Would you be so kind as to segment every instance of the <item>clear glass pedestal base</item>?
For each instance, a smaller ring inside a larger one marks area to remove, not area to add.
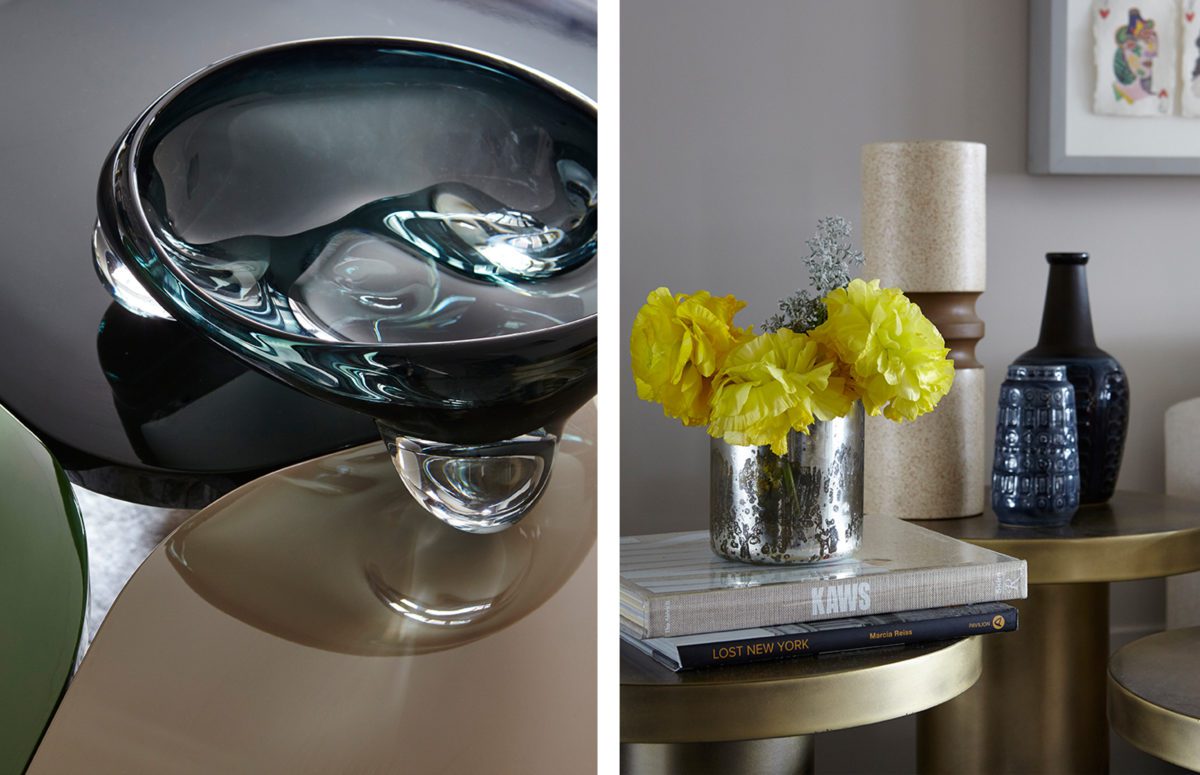
[[[484,444],[454,444],[412,438],[380,421],[379,427],[394,464],[409,492],[429,512],[449,525],[465,532],[484,534],[498,532],[516,523],[540,498],[549,480],[555,452],[562,430],[542,428],[510,439]]]

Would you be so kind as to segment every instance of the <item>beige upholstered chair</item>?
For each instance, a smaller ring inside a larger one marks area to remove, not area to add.
[[[1200,499],[1200,398],[1195,398],[1170,406],[1165,414],[1165,446],[1166,492],[1170,495]],[[1189,626],[1200,625],[1200,572],[1167,578],[1167,629]]]

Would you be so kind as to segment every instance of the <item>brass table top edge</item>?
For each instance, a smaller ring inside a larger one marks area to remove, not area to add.
[[[1027,561],[1029,584],[1084,583],[1102,583],[1171,576],[1200,570],[1200,501],[1163,493],[1137,490],[1117,490],[1113,497],[1117,509],[1135,522],[1143,512],[1159,511],[1188,519],[1195,516],[1195,523],[1169,529],[1109,536],[1022,536],[1019,528],[1012,528],[1015,534],[1001,537],[963,537],[949,531],[942,533],[959,540]],[[954,519],[916,521],[921,525],[938,532],[939,523],[954,523]],[[1085,515],[1092,506],[1083,506],[1080,513]]]
[[[1200,570],[1200,523],[1196,527],[1134,535],[1103,537],[1083,537],[1056,539],[982,539],[958,538],[968,543],[1027,561],[1028,584],[1080,583],[1102,583],[1173,576]],[[1164,540],[1174,544],[1165,551],[1161,545]]]
[[[758,686],[770,684],[787,684],[818,679],[829,680],[851,673],[859,674],[894,669],[902,665],[926,659],[954,647],[969,638],[957,638],[950,641],[919,643],[892,647],[893,652],[900,656],[907,652],[921,652],[907,658],[864,667],[847,666],[815,675],[793,676],[762,676],[742,678],[736,677],[742,665],[733,665],[731,669],[724,667],[699,668],[695,670],[681,671],[685,674],[700,672],[715,676],[729,676],[728,680],[722,680],[700,683],[665,683],[649,680],[621,679],[621,687],[643,687],[673,691],[694,690],[710,690],[716,687],[739,686]],[[749,663],[760,668],[770,665],[786,665],[794,661],[808,659],[836,658],[843,656],[848,659],[855,659],[855,652],[831,652],[823,657],[819,655],[804,656],[787,659]],[[862,655],[872,655],[873,650],[863,649]],[[656,668],[667,669],[653,662]]]
[[[1142,751],[1173,764],[1195,771],[1200,771],[1200,719],[1189,716],[1153,703],[1130,690],[1115,677],[1109,669],[1107,673],[1107,711],[1111,726],[1124,739]]]
[[[949,700],[972,686],[983,672],[979,637],[969,637],[938,647],[929,647],[926,653],[858,669],[852,667],[824,674],[704,683],[657,684],[621,682],[621,743],[723,742],[806,735],[870,724],[916,713]],[[816,707],[819,714],[807,715],[796,711]]]

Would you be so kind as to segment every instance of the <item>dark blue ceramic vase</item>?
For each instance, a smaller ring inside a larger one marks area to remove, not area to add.
[[[1129,389],[1127,377],[1117,360],[1097,346],[1092,325],[1086,275],[1087,253],[1048,253],[1046,257],[1050,267],[1041,331],[1037,345],[1017,358],[1016,364],[1061,364],[1066,366],[1068,379],[1074,387],[1077,412],[1080,479],[1080,501],[1083,505],[1106,502],[1113,494],[1121,463],[1129,419]]]
[[[1080,480],[1074,391],[1065,366],[1031,366],[1011,365],[1000,391],[992,482],[992,508],[1001,523],[1025,526],[1059,526],[1069,522],[1079,507]]]

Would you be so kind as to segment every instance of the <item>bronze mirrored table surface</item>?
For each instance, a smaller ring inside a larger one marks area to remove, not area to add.
[[[1110,660],[1108,676],[1108,715],[1114,730],[1138,748],[1159,758],[1194,771],[1200,771],[1200,669],[1200,627],[1189,627],[1150,635],[1127,645],[1116,652]]]
[[[981,516],[915,523],[947,535],[1028,561],[1029,598],[1014,602],[1021,614],[1019,631],[983,644],[983,674],[976,686],[953,700],[921,714],[918,721],[918,766],[923,772],[954,773],[1103,772],[1108,770],[1108,722],[1104,712],[1109,635],[1109,582],[1162,577],[1200,570],[1200,502],[1154,493],[1117,491],[1109,502],[1081,508],[1069,525],[1056,529],[1003,527],[990,510]]]
[[[218,59],[267,44],[321,36],[379,34],[434,39],[486,50],[521,62],[594,95],[596,63],[594,20],[573,14],[574,6],[413,0],[398,17],[395,4],[378,0],[306,5],[302,14],[287,5],[217,0],[205,3],[66,0],[54,3],[0,3],[0,92],[11,107],[0,121],[0,262],[5,274],[0,289],[0,400],[47,444],[76,483],[117,498],[173,508],[199,508],[239,484],[288,464],[376,439],[377,432],[371,419],[311,398],[242,366],[240,362],[177,325],[148,323],[113,307],[93,268],[91,245],[98,173],[115,137],[149,104],[184,76]]]
[[[585,770],[595,760],[596,722],[595,409],[590,403],[567,426],[550,484],[541,502],[518,524],[500,533],[464,534],[431,517],[408,495],[381,443],[344,451],[282,470],[237,489],[190,519],[155,550],[121,593],[91,646],[32,763],[29,773],[85,772],[483,772],[562,773],[582,758]]]
[[[672,672],[626,644],[621,645],[621,731],[623,768],[631,772],[789,772],[810,770],[813,750],[811,734],[869,724],[921,711],[951,698],[969,688],[980,675],[980,639],[970,638],[946,643],[706,669]]]

